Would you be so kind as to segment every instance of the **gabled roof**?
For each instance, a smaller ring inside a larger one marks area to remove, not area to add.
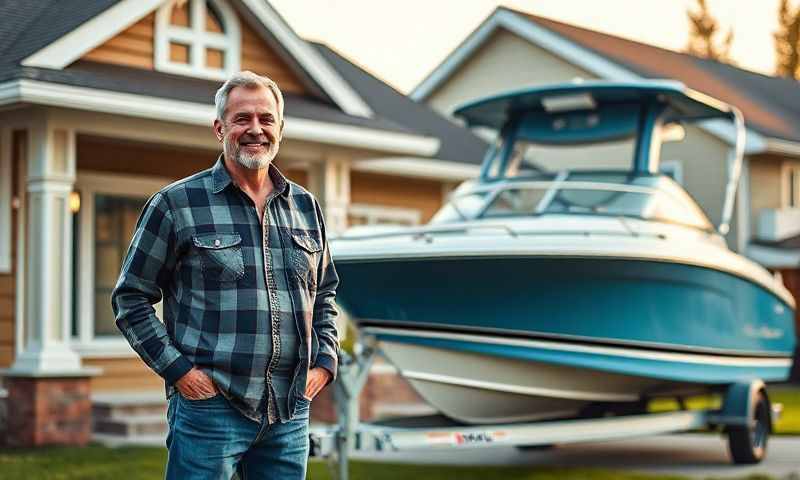
[[[83,55],[162,5],[166,0],[0,0],[0,10],[5,15],[9,11],[10,22],[0,22],[0,39],[8,42],[0,44],[3,59],[0,63],[0,74],[3,69],[19,65],[60,70],[65,68]],[[337,75],[316,51],[299,38],[274,9],[265,0],[229,0],[238,8],[246,12],[248,17],[257,20],[271,36],[274,44],[305,73],[305,80],[312,83],[311,90],[321,91],[342,110],[350,115],[368,117],[372,115],[370,109],[353,89]]]
[[[427,135],[439,138],[442,145],[435,156],[440,159],[464,163],[480,164],[484,153],[488,146],[484,141],[465,128],[455,124],[426,105],[414,101],[353,63],[324,44],[315,44],[316,48],[345,79],[358,90],[362,97],[379,116]]]
[[[762,75],[719,63],[578,27],[546,18],[520,12],[503,7],[499,8],[410,94],[413,99],[424,100],[446,81],[481,43],[489,40],[492,29],[506,28],[534,43],[546,44],[552,52],[604,78],[619,80],[632,80],[638,78],[671,78],[681,81],[691,88],[736,106],[743,111],[748,126],[769,137],[800,143],[800,86],[796,81]]]
[[[3,15],[3,19],[0,23],[0,65],[19,64],[24,58],[60,38],[114,5],[120,0],[83,0],[79,2],[74,0],[0,0],[0,11]]]
[[[0,105],[24,102],[151,118],[166,119],[193,124],[207,124],[213,117],[213,96],[220,82],[156,71],[85,60],[72,61],[61,69],[21,64],[35,52],[39,52],[102,15],[124,4],[127,0],[80,0],[82,9],[76,7],[79,0],[0,0],[0,11],[9,13],[8,21],[0,24]],[[285,93],[288,137],[304,138],[404,155],[405,164],[394,158],[387,169],[407,173],[436,164],[440,171],[428,173],[441,178],[471,177],[488,145],[467,129],[456,125],[427,106],[416,102],[398,92],[324,45],[309,43],[297,38],[302,50],[310,52],[328,71],[359,96],[370,117],[347,112],[325,95]],[[420,157],[433,157],[444,162],[421,163]],[[244,8],[252,0],[242,0],[238,7]],[[162,0],[137,0],[142,3]],[[371,161],[374,166],[385,164]],[[53,29],[43,28],[50,23]]]

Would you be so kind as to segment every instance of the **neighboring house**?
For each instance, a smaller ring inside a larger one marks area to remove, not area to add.
[[[308,43],[297,36],[265,0],[0,0],[0,177],[0,368],[8,368],[6,377],[35,379],[90,375],[91,393],[163,392],[163,383],[143,365],[116,329],[109,296],[141,208],[148,197],[168,183],[212,165],[221,149],[210,129],[214,117],[213,94],[227,76],[241,69],[273,77],[285,93],[286,131],[277,163],[290,178],[310,189],[321,202],[330,232],[341,232],[350,225],[375,223],[410,224],[426,223],[455,184],[476,174],[486,143],[431,110],[408,99],[325,46]]]
[[[496,10],[411,92],[410,96],[449,116],[457,105],[476,98],[513,89],[579,79],[601,79],[621,81],[661,78],[677,80],[696,90],[734,105],[743,111],[747,128],[746,156],[732,224],[727,239],[730,246],[782,275],[788,288],[800,300],[800,85],[794,80],[764,76],[724,64],[635,42],[501,7]],[[715,124],[686,128],[684,141],[665,143],[662,149],[662,169],[684,185],[716,224],[721,220],[729,150],[733,140],[732,129]],[[607,156],[593,160],[600,168],[628,164],[629,158]],[[571,166],[587,167],[585,162]]]

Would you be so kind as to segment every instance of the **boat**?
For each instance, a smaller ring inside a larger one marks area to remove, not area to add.
[[[364,338],[368,337],[429,404],[451,419],[468,424],[496,424],[643,411],[650,398],[720,392],[732,384],[759,379],[772,383],[788,379],[796,344],[795,301],[780,280],[759,265],[728,248],[724,236],[729,230],[741,169],[745,138],[743,117],[736,108],[671,81],[607,82],[597,81],[530,88],[471,102],[455,112],[467,125],[498,133],[482,164],[480,176],[461,185],[429,223],[420,227],[375,231],[353,230],[330,243],[341,281],[336,300]],[[722,217],[716,227],[680,184],[659,171],[660,146],[690,123],[708,129],[710,123],[734,139]],[[596,158],[612,156],[616,164],[595,168]]]

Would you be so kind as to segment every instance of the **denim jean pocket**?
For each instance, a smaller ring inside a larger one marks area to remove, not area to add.
[[[184,404],[197,408],[214,408],[227,407],[227,401],[222,394],[218,392],[215,396],[199,399],[188,399],[178,392],[177,395],[179,395]]]
[[[196,235],[192,237],[193,243],[199,252],[203,276],[208,279],[224,282],[240,280],[244,275],[244,264],[241,246],[242,240],[240,234],[232,234],[212,233],[210,234]]]

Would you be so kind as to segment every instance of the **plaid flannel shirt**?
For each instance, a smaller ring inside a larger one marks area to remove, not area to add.
[[[335,325],[337,313],[334,302],[338,278],[330,256],[320,206],[310,193],[288,180],[271,164],[268,171],[275,188],[267,202],[265,228],[261,225],[254,202],[233,183],[221,157],[213,167],[165,187],[148,200],[139,220],[112,297],[117,326],[145,363],[166,381],[168,397],[175,392],[174,383],[195,366],[207,373],[224,396],[247,417],[261,422],[269,406],[269,370],[277,361],[269,352],[270,342],[274,340],[275,314],[295,320],[300,342],[297,367],[288,394],[287,411],[293,416],[295,405],[304,392],[308,368],[323,366],[335,378],[337,368],[338,338]],[[163,298],[163,323],[156,317],[153,305]],[[289,287],[287,292],[277,292],[274,276],[284,276],[278,284]],[[274,255],[282,255],[281,262],[271,262]],[[267,231],[278,232],[274,239]],[[284,266],[274,269],[272,263]]]

